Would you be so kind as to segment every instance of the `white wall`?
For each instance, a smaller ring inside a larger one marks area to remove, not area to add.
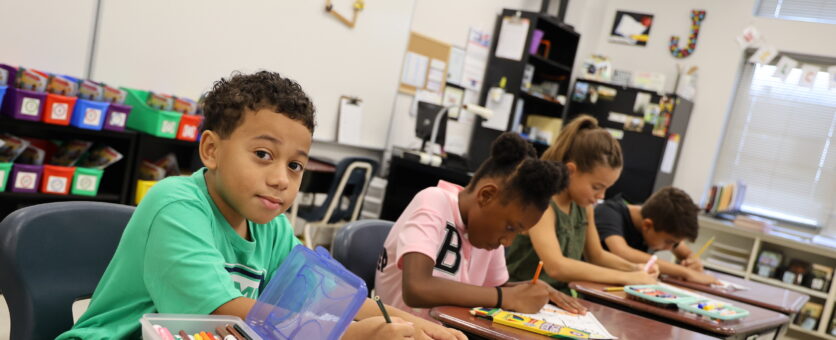
[[[673,184],[681,187],[697,200],[701,198],[710,181],[723,134],[742,61],[743,54],[735,39],[745,27],[751,24],[758,28],[764,37],[781,51],[836,57],[836,44],[831,43],[836,36],[836,25],[809,23],[755,17],[752,13],[758,0],[742,0],[736,1],[720,0],[682,1],[648,0],[616,1],[608,0],[604,11],[595,14],[602,27],[597,34],[597,42],[591,50],[610,57],[615,69],[662,72],[667,74],[667,90],[672,90],[678,62],[688,66],[695,65],[699,67],[699,77],[697,97]],[[609,43],[607,39],[615,14],[618,9],[654,14],[654,22],[647,47],[640,47]],[[695,52],[689,58],[677,59],[669,54],[667,47],[671,35],[679,35],[681,40],[688,39],[691,9],[705,9],[707,13],[700,32]],[[582,36],[586,38],[592,35],[582,31]],[[577,58],[582,59],[588,55],[579,54]]]
[[[86,76],[92,34],[94,24],[95,0],[60,1],[40,0],[0,0],[0,13],[4,14],[0,22],[0,63],[27,67],[79,77]]]

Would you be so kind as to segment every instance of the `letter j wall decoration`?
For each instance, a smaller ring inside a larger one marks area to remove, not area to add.
[[[677,58],[684,58],[689,56],[695,49],[702,21],[705,19],[706,14],[706,10],[692,10],[691,15],[691,30],[686,47],[682,48],[679,47],[680,36],[671,36],[669,47],[669,49],[672,55]]]

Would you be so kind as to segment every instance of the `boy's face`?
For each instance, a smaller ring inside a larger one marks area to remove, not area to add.
[[[652,251],[659,251],[672,250],[682,239],[676,237],[669,233],[661,231],[656,231],[653,227],[653,223],[650,219],[646,218],[642,221],[642,234],[645,242]]]
[[[472,245],[478,248],[492,250],[502,246],[510,246],[515,238],[519,233],[527,231],[537,223],[542,216],[543,212],[532,205],[524,205],[513,199],[509,200],[503,204],[500,191],[499,193],[494,185],[489,191],[477,194],[477,199],[479,203],[475,209],[471,209],[467,220],[468,230],[468,237]]]
[[[311,132],[301,123],[268,109],[264,109],[254,112],[248,111],[243,114],[243,122],[224,140],[208,130],[203,137],[210,139],[200,141],[211,145],[201,146],[201,156],[206,167],[213,172],[213,176],[207,176],[207,184],[214,188],[221,202],[215,202],[223,214],[230,222],[239,216],[260,224],[266,223],[285,211],[290,207],[298,192],[304,169],[308,161],[308,154],[312,141]]]

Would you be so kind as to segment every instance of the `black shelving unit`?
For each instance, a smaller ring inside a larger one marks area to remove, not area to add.
[[[572,68],[580,39],[580,35],[570,26],[559,22],[557,18],[543,13],[504,9],[497,19],[493,36],[494,40],[492,45],[480,96],[480,105],[486,105],[489,88],[500,85],[502,77],[506,78],[505,92],[514,95],[514,102],[506,131],[512,130],[515,120],[513,116],[517,109],[517,99],[522,99],[522,105],[520,121],[524,125],[528,115],[534,114],[556,118],[562,118],[566,107],[558,102],[536,96],[525,91],[522,87],[523,75],[527,64],[533,65],[534,69],[532,85],[547,81],[559,83],[558,95],[567,96],[570,86]],[[522,19],[528,19],[529,25],[522,60],[513,60],[497,57],[495,52],[500,34],[503,18],[518,16]],[[503,132],[482,127],[480,117],[475,125],[468,153],[469,167],[473,171],[489,156],[491,143]],[[542,55],[543,51],[533,54],[529,50],[533,33],[536,29],[544,32],[543,40],[550,40],[551,46],[548,55]],[[541,152],[548,146],[534,142],[535,147]]]
[[[623,137],[620,141],[624,159],[624,167],[618,181],[607,190],[606,197],[611,197],[621,192],[627,200],[634,203],[644,202],[653,192],[672,183],[681,149],[684,142],[693,104],[692,102],[672,94],[665,94],[639,88],[618,85],[597,81],[577,79],[574,86],[585,82],[591,88],[601,86],[616,89],[617,93],[612,100],[599,98],[593,103],[588,100],[578,102],[568,97],[568,106],[564,119],[564,126],[581,114],[587,114],[596,118],[601,127],[623,131]],[[609,116],[611,112],[626,114],[635,117],[644,116],[633,112],[634,104],[639,93],[650,94],[650,103],[658,103],[663,95],[673,99],[674,107],[666,135],[662,137],[652,135],[653,125],[645,123],[641,132],[624,130],[624,123],[610,120]],[[668,173],[661,171],[661,164],[670,134],[680,134],[680,139],[672,171]]]
[[[43,193],[23,193],[11,192],[11,183],[7,182],[6,191],[0,193],[0,220],[13,211],[23,207],[47,202],[81,200],[98,201],[125,204],[133,204],[139,166],[142,160],[155,160],[170,152],[174,152],[182,169],[193,171],[201,166],[197,153],[197,143],[173,139],[167,139],[129,130],[122,131],[90,130],[69,126],[65,126],[15,119],[0,114],[0,133],[5,132],[21,137],[27,137],[51,140],[70,140],[75,139],[91,141],[95,144],[104,144],[114,148],[123,155],[123,159],[104,170],[97,196],[47,194]]]

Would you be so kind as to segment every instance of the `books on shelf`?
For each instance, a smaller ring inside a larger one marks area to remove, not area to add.
[[[741,181],[729,184],[720,184],[712,186],[710,189],[705,202],[704,207],[705,213],[714,214],[725,212],[739,211],[744,199],[746,190],[746,185]]]

